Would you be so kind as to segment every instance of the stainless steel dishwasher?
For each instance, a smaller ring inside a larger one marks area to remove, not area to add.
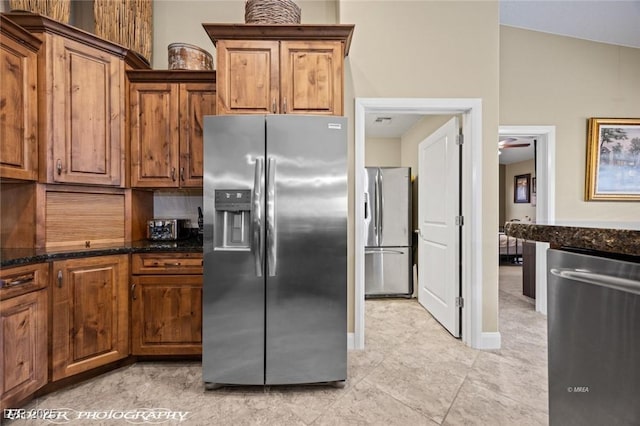
[[[548,292],[549,414],[550,425],[640,425],[640,265],[637,258],[611,258],[564,250],[548,250]]]

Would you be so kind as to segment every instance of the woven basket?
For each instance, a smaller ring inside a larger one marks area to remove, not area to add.
[[[301,20],[301,10],[292,0],[247,0],[245,4],[245,23],[250,24],[299,24]]]

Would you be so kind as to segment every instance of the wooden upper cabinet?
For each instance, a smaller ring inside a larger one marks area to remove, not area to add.
[[[216,91],[215,72],[205,71],[136,71],[127,73],[130,81],[130,109],[129,113],[131,156],[131,186],[159,188],[166,187],[202,187],[203,171],[203,119],[205,115],[212,115],[216,113],[215,95]]]
[[[270,113],[343,115],[344,69],[344,58],[348,53],[354,25],[278,25],[202,24],[216,46],[218,86],[217,91],[218,114],[261,114]]]
[[[317,114],[342,115],[343,107],[343,63],[342,46],[340,42],[282,42],[280,52],[281,74],[281,112],[288,114]]]
[[[129,54],[129,50],[88,33],[37,14],[23,13],[10,13],[5,15],[41,40],[43,44],[38,54],[38,106],[39,180],[44,183],[67,183],[124,187],[126,182],[125,175],[125,61],[137,67],[145,67],[140,59]]]
[[[49,95],[47,101],[46,144],[50,147],[45,153],[47,183],[70,183],[124,186],[124,62],[119,58],[90,46],[58,36],[47,35],[47,48],[51,56],[47,85]]]
[[[278,112],[279,96],[279,43],[275,41],[254,41],[222,40],[217,43],[218,103],[218,109],[220,113],[229,114],[239,114],[252,113],[261,114],[274,113]]]
[[[203,160],[204,156],[203,149],[204,125],[203,120],[205,115],[216,115],[216,88],[215,83],[191,83],[180,83],[180,187],[202,187],[204,172]]]
[[[178,87],[167,83],[132,83],[130,96],[131,112],[131,136],[131,163],[132,167],[131,180],[132,187],[148,186],[152,187],[161,186],[178,187],[178,152],[179,148],[178,131]]]
[[[52,263],[52,279],[51,288],[52,300],[51,373],[53,381],[66,377],[127,357],[129,353],[129,291],[128,280],[129,268],[128,255],[114,255],[57,261]]]
[[[37,77],[37,53],[41,45],[41,41],[8,19],[4,15],[0,15],[0,137],[2,141],[0,145],[0,177],[5,178],[36,181],[38,177],[38,160],[37,156],[38,142]]]

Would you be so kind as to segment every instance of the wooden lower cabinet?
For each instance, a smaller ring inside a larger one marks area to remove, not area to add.
[[[1,285],[0,292],[0,380],[1,398],[0,409],[14,408],[47,383],[47,290],[48,264],[38,264],[5,269],[0,272]]]
[[[171,254],[164,253],[160,254],[132,254],[132,313],[131,330],[133,355],[200,355],[202,351],[202,253],[179,253]]]
[[[51,374],[54,381],[127,357],[129,353],[129,314],[128,287],[129,266],[128,255],[112,255],[52,262],[51,290],[52,300],[52,329]]]

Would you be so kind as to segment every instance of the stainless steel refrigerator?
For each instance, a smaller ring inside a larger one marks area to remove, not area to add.
[[[282,115],[205,116],[204,153],[204,275],[203,298],[203,380],[209,389],[225,385],[270,385],[331,382],[339,384],[347,379],[347,149],[346,118],[340,117]]]
[[[366,167],[365,218],[366,241],[365,254],[365,297],[393,296],[409,297],[413,294],[411,211],[411,170],[407,167]]]

